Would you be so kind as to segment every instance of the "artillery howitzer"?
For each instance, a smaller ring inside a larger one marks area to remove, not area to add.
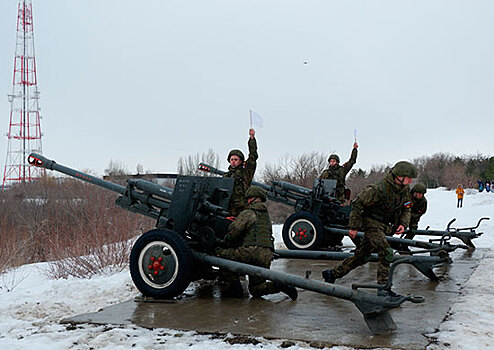
[[[252,181],[252,185],[260,186],[266,190],[268,199],[277,202],[292,206],[296,212],[286,219],[283,225],[282,232],[283,241],[289,250],[303,250],[312,251],[340,245],[343,237],[348,233],[347,227],[352,206],[343,206],[333,195],[337,180],[329,180],[315,179],[313,190],[283,181],[273,181],[271,186]],[[407,239],[395,237],[386,237],[395,247],[412,246],[424,249],[431,253],[435,253],[442,249],[448,252],[460,248],[474,247],[471,240],[478,237],[482,234],[475,231],[483,220],[489,218],[481,218],[475,227],[460,228],[456,229],[451,227],[454,219],[449,223],[445,231],[435,230],[418,230],[412,231],[417,235],[424,235],[439,236],[440,238],[430,240],[426,242]],[[223,175],[225,172],[203,163],[199,163],[199,169],[214,174]],[[455,245],[450,243],[452,236],[460,239],[466,245]]]
[[[144,296],[159,299],[169,299],[180,295],[187,287],[191,281],[209,277],[213,266],[223,268],[234,272],[262,277],[266,279],[351,301],[363,315],[366,323],[374,334],[382,333],[397,328],[387,310],[398,307],[405,301],[424,302],[423,298],[411,295],[407,296],[393,297],[362,291],[356,286],[352,289],[345,287],[313,280],[294,275],[216,257],[209,254],[226,233],[231,219],[226,211],[232,192],[234,179],[225,178],[187,176],[177,176],[174,189],[167,188],[145,180],[128,179],[125,187],[61,165],[38,154],[31,153],[28,160],[30,164],[59,172],[121,194],[116,200],[116,204],[124,209],[147,216],[156,220],[156,228],[141,235],[132,247],[130,258],[130,271],[133,282]]]

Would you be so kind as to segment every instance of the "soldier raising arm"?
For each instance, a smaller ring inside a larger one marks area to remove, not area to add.
[[[245,207],[245,203],[244,196],[246,191],[250,185],[254,176],[257,164],[258,155],[257,150],[257,143],[255,137],[255,130],[250,128],[249,133],[248,147],[249,149],[249,156],[246,161],[243,152],[238,149],[234,149],[229,152],[227,159],[230,165],[227,173],[222,176],[227,177],[231,177],[235,179],[233,191],[228,210],[232,216],[237,216]]]
[[[345,197],[346,177],[350,170],[351,170],[357,159],[357,155],[358,143],[354,141],[353,147],[350,158],[347,162],[340,166],[340,160],[339,156],[335,154],[331,154],[328,159],[329,164],[328,168],[323,171],[320,177],[322,179],[332,179],[337,181],[335,192],[335,196],[341,203],[345,203]]]

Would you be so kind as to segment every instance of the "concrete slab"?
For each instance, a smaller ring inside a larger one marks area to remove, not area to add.
[[[415,349],[424,349],[429,340],[424,335],[435,331],[458,296],[460,290],[478,264],[486,250],[479,249],[469,252],[462,251],[452,253],[453,264],[436,269],[436,273],[441,277],[440,282],[432,282],[410,265],[399,265],[395,275],[394,290],[401,294],[413,294],[425,296],[426,302],[421,304],[404,303],[401,307],[389,312],[399,329],[390,334],[382,335],[372,335],[365,323],[362,315],[352,303],[347,301],[309,291],[299,290],[299,297],[297,301],[292,301],[282,293],[258,299],[220,299],[217,287],[211,283],[193,283],[180,299],[171,301],[149,302],[129,301],[103,309],[98,312],[81,315],[65,319],[62,323],[134,324],[148,328],[167,328],[212,333],[230,333],[242,335],[262,336],[266,338],[288,339],[322,343],[328,345],[343,345],[355,347],[381,347]],[[310,278],[321,280],[321,270],[338,264],[332,261],[287,259],[273,261],[272,269],[305,276],[307,271],[311,271]],[[338,281],[338,284],[350,287],[352,283],[375,283],[376,264],[371,263],[357,269]]]

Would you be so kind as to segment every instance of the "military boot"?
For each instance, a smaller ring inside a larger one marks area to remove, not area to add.
[[[244,298],[245,296],[243,288],[240,282],[241,281],[237,281],[230,283],[229,287],[221,291],[221,296],[225,298]]]
[[[295,287],[277,282],[273,282],[276,288],[280,291],[284,293],[289,296],[292,300],[296,300],[298,297],[298,293]]]
[[[322,272],[322,276],[325,282],[328,283],[334,284],[336,279],[336,278],[332,269],[327,269]]]
[[[377,295],[382,296],[387,296],[393,298],[401,298],[405,297],[401,295],[396,293],[389,289],[390,290],[378,290]]]

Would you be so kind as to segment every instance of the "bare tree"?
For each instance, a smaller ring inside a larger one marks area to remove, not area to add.
[[[110,161],[108,165],[104,170],[104,174],[110,176],[122,175],[126,175],[129,173],[122,161],[115,160],[117,161],[111,160]]]
[[[266,183],[276,180],[281,180],[286,181],[305,187],[312,188],[314,179],[320,176],[326,164],[325,156],[323,154],[316,152],[303,154],[295,158],[287,155],[279,160],[277,165],[267,164],[262,175],[262,180]]]
[[[219,155],[213,151],[210,147],[207,152],[201,154],[197,153],[194,155],[190,155],[184,158],[180,156],[177,168],[178,173],[182,175],[204,176],[209,174],[199,170],[198,167],[199,163],[203,162],[216,168],[218,168],[220,164]]]

